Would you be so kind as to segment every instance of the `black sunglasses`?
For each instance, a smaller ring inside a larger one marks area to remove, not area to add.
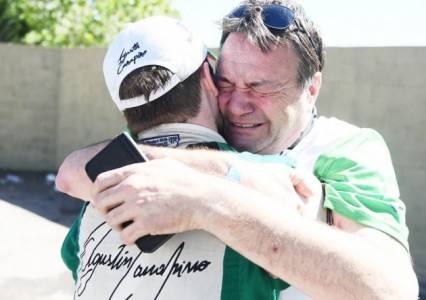
[[[274,29],[283,30],[288,28],[292,23],[296,21],[296,25],[302,29],[306,34],[309,40],[317,55],[319,56],[318,49],[317,45],[308,31],[304,25],[302,20],[297,19],[293,11],[286,7],[279,5],[275,4],[263,5],[262,17],[263,21],[266,27]],[[232,10],[227,16],[229,18],[245,18],[249,10],[249,6],[245,5],[244,6],[240,6]]]

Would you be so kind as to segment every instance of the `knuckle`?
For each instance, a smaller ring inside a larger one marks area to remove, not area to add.
[[[106,214],[105,219],[108,225],[114,228],[115,227],[116,227],[118,223],[118,219],[113,210],[111,212],[107,213],[107,216]]]

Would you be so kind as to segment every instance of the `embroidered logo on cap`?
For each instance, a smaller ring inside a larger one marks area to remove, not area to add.
[[[139,51],[136,53],[132,53],[137,51],[140,47],[138,42],[136,42],[131,48],[126,51],[126,49],[123,49],[118,60],[118,64],[117,75],[118,75],[128,66],[132,63],[135,64],[138,59],[143,57],[147,54],[147,50],[143,51],[144,52]],[[129,57],[127,60],[127,56],[133,54],[133,57]]]

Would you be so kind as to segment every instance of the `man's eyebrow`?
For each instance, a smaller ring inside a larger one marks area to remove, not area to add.
[[[255,86],[268,85],[272,84],[272,82],[263,80],[255,80],[253,81],[248,83],[247,85],[250,86]]]
[[[221,81],[229,83],[231,82],[225,77],[220,75],[216,75],[215,78],[216,81]]]
[[[246,83],[244,83],[248,86],[252,86],[267,85],[276,84],[276,82],[274,82],[266,80],[253,80],[253,81]],[[215,76],[215,78],[218,82],[219,80],[224,82],[231,83],[231,81],[227,78],[223,76],[219,75]]]
[[[278,82],[267,80],[253,80],[253,81],[246,83],[246,85],[251,87],[262,86],[275,86],[281,84]]]

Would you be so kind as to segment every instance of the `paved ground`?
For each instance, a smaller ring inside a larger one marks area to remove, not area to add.
[[[81,205],[80,201],[67,196],[54,190],[54,174],[40,173],[28,173],[6,172],[0,170],[0,286],[0,299],[33,300],[67,300],[72,299],[73,281],[70,273],[63,264],[60,255],[61,243],[69,227],[78,213]]]

